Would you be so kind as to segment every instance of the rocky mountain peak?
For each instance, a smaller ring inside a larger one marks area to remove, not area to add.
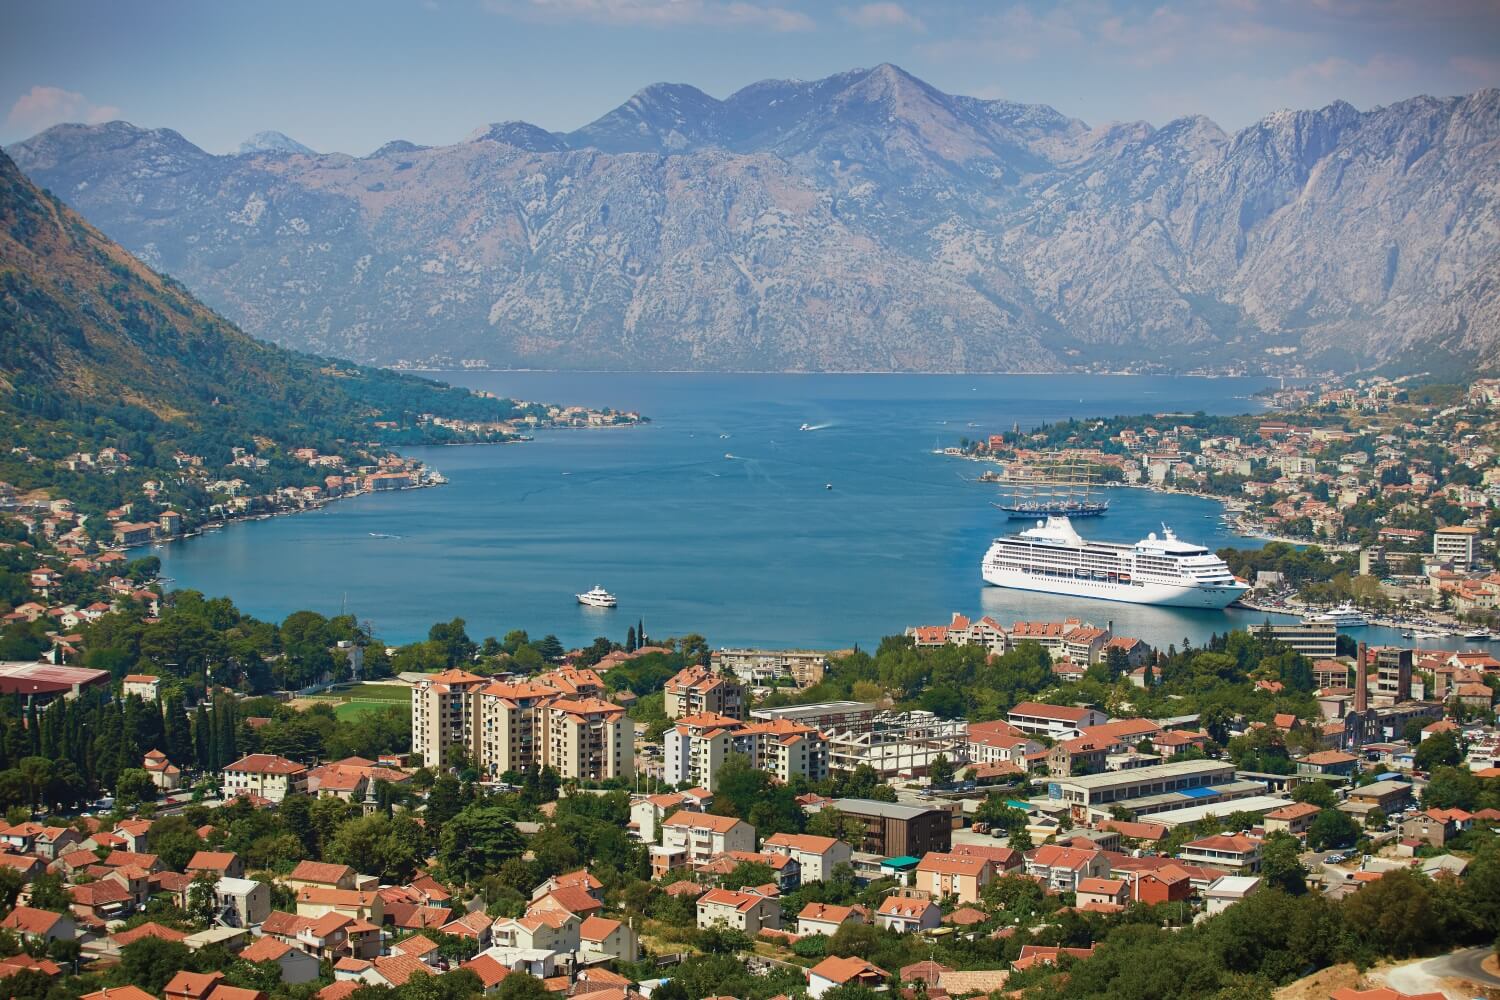
[[[239,145],[238,150],[239,154],[278,154],[317,155],[314,150],[279,131],[269,130],[255,133]]]

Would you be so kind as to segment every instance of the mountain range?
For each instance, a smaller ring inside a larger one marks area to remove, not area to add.
[[[251,333],[289,346],[381,364],[653,369],[994,371],[1097,367],[1146,369],[1431,366],[1494,368],[1500,347],[1500,91],[1412,99],[1364,113],[1345,103],[1273,114],[1231,135],[1204,117],[1091,126],[1048,107],[946,94],[892,65],[812,81],[763,81],[720,100],[687,85],[654,84],[581,130],[557,134],[520,121],[487,125],[455,145],[425,147],[397,139],[368,155],[318,154],[278,133],[261,133],[238,154],[211,155],[173,131],[126,124],[58,125],[10,149],[20,167],[153,267],[171,274]]]

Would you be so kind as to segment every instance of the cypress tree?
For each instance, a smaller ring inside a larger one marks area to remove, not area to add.
[[[30,756],[41,756],[41,747],[40,720],[36,702],[32,701],[28,706],[27,717],[27,738]]]
[[[192,763],[197,767],[204,770],[214,770],[212,758],[211,741],[209,737],[209,725],[206,715],[204,703],[201,699],[196,706],[193,727],[194,754]]]
[[[627,652],[633,652],[637,648],[636,631],[633,625],[627,628],[627,634],[625,648]]]

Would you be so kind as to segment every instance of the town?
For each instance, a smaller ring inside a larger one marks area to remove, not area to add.
[[[1233,554],[1229,565],[1257,588],[1243,603],[1267,610],[1300,613],[1351,600],[1364,607],[1379,621],[1415,631],[1459,634],[1500,626],[1500,575],[1494,572],[1494,531],[1500,523],[1500,466],[1493,443],[1500,432],[1500,380],[1480,380],[1471,385],[1408,387],[1402,381],[1373,376],[1348,386],[1335,382],[1274,392],[1275,412],[1260,416],[1212,418],[1187,413],[1076,421],[963,442],[948,451],[1000,464],[986,479],[1014,486],[1032,484],[1060,466],[1093,469],[1100,485],[1121,484],[1190,493],[1220,500],[1237,531],[1314,547],[1279,545]]]
[[[162,589],[153,563],[88,539],[61,509],[5,512],[0,731],[0,953],[0,973],[15,996],[85,995],[96,1000],[237,1000],[494,994],[507,1000],[603,993],[628,998],[953,996],[1171,996],[1152,971],[1209,956],[1187,995],[1208,995],[1242,982],[1257,996],[1314,969],[1333,998],[1378,996],[1401,958],[1489,953],[1500,895],[1500,735],[1493,710],[1500,663],[1486,652],[1361,644],[1329,622],[1271,624],[1216,636],[1201,648],[1161,648],[1086,619],[1004,622],[956,613],[944,624],[912,624],[869,651],[712,648],[702,636],[647,637],[643,626],[576,650],[520,631],[475,642],[460,620],[434,625],[425,641],[389,647],[353,620],[300,612],[279,623],[256,621],[226,601]],[[1316,944],[1301,937],[1309,921],[1328,925]],[[1491,550],[1475,546],[1468,565],[1485,566]],[[1391,924],[1387,912],[1434,915]]]

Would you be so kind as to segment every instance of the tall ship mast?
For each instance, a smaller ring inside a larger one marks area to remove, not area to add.
[[[1151,605],[1222,609],[1248,590],[1248,585],[1234,576],[1225,562],[1205,547],[1183,541],[1164,525],[1162,538],[1153,532],[1133,545],[1086,540],[1079,535],[1066,516],[1050,516],[1018,534],[995,539],[982,560],[982,575],[985,583],[1006,588]]]
[[[1073,458],[1066,460],[1054,453],[1040,466],[1041,476],[1036,482],[1011,484],[1008,494],[1001,503],[993,504],[1012,518],[1028,519],[1055,516],[1072,518],[1100,516],[1108,512],[1110,501],[1093,494],[1095,471],[1092,463]]]

